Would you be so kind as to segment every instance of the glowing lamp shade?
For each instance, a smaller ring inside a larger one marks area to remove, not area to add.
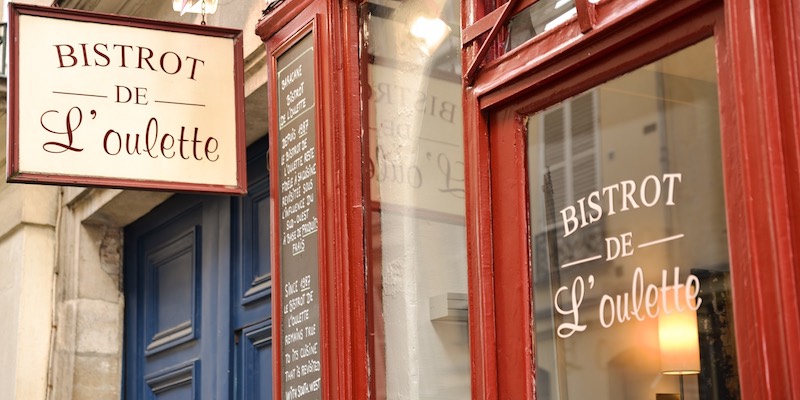
[[[681,375],[698,374],[700,370],[698,328],[696,311],[691,308],[684,306],[683,310],[679,312],[673,309],[668,314],[662,309],[658,317],[658,325],[659,343],[661,358],[661,369],[663,374],[672,375]],[[682,300],[686,298],[685,294],[686,290],[685,285],[672,290],[678,290],[677,298]],[[668,299],[672,298],[674,292],[667,290]]]

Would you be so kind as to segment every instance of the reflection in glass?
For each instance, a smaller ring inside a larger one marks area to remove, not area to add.
[[[539,0],[510,19],[508,26],[509,35],[506,47],[506,51],[512,50],[528,40],[554,28],[555,27],[564,23],[577,15],[574,0]]]
[[[362,31],[366,62],[363,72],[366,152],[369,156],[366,171],[369,183],[367,248],[370,286],[370,326],[372,374],[376,399],[462,399],[470,397],[469,343],[467,320],[467,293],[463,139],[461,104],[459,3],[451,0],[376,0],[364,4],[361,9]]]
[[[713,42],[709,39],[530,116],[527,121],[530,208],[533,258],[532,287],[537,399],[565,400],[569,399],[618,400],[683,398],[688,399],[739,399],[733,327],[717,96],[717,83]]]

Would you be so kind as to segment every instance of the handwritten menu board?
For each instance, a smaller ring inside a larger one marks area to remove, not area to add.
[[[304,399],[320,399],[322,395],[318,266],[318,226],[315,100],[314,37],[310,31],[277,59],[278,139],[277,145],[279,193],[278,206],[279,217],[281,309],[281,364],[282,396],[283,400]]]

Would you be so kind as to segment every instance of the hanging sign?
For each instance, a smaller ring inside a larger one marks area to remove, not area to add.
[[[246,191],[244,139],[243,51],[241,30],[171,23],[56,8],[40,7],[10,3],[9,130],[7,180],[13,182],[240,194]]]
[[[277,144],[272,146],[277,149],[278,223],[280,250],[278,281],[280,286],[280,325],[281,395],[284,400],[304,398],[320,399],[322,391],[320,327],[317,183],[315,73],[314,40],[313,32],[308,32],[277,58],[277,76],[274,81],[277,92]]]

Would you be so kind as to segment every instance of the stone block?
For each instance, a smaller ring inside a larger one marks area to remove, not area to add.
[[[75,277],[78,290],[77,297],[95,299],[115,303],[119,302],[122,296],[121,269],[122,265],[121,256],[123,251],[122,246],[122,229],[104,225],[85,225],[80,226],[80,238],[78,246],[79,261],[75,267],[77,269]]]
[[[116,355],[121,354],[122,346],[122,305],[99,300],[80,299],[76,301],[78,310],[76,331],[77,337],[77,354],[85,354]]]
[[[121,398],[120,390],[121,374],[119,357],[93,354],[79,354],[75,356],[74,373],[74,379],[71,396],[71,400],[117,400]]]

